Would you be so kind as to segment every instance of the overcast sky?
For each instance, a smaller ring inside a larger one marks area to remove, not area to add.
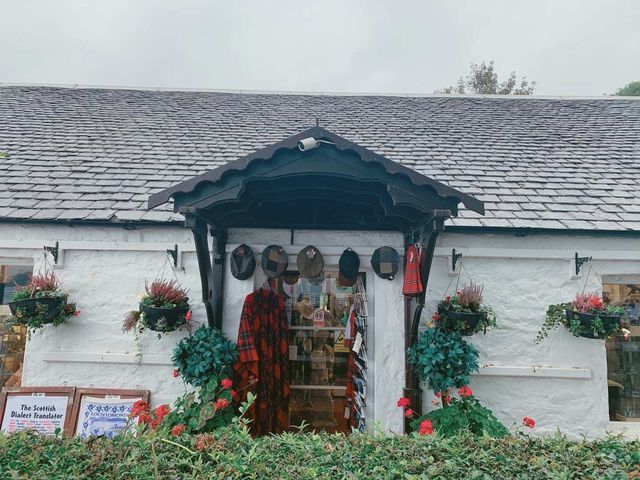
[[[469,63],[493,60],[501,76],[513,70],[538,82],[537,95],[599,95],[612,92],[629,81],[640,80],[640,0],[509,0],[437,1],[265,0],[261,1],[133,0],[73,1],[57,0],[2,0],[0,4],[0,82],[189,88],[331,92],[428,93],[452,84],[469,70]]]

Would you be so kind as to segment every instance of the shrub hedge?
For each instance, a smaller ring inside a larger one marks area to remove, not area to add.
[[[53,439],[26,433],[0,437],[0,478],[59,479],[184,479],[231,478],[261,479],[268,478],[297,479],[612,479],[634,478],[634,472],[640,471],[640,441],[629,442],[613,437],[597,441],[569,441],[562,437],[532,438],[522,435],[497,439],[464,435],[447,438],[435,436],[394,436],[355,434],[350,436],[319,434],[286,434],[253,439],[242,431],[229,430],[205,437],[183,435],[179,437],[143,436],[124,436],[111,440],[96,438],[85,441],[78,439]]]

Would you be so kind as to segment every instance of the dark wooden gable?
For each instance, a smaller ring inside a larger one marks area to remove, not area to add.
[[[173,197],[175,210],[182,213],[195,212],[208,223],[220,228],[239,227],[369,229],[399,230],[406,231],[424,222],[433,210],[446,210],[457,216],[459,202],[479,213],[485,212],[482,202],[344,139],[320,127],[314,127],[290,138],[240,159],[150,196],[149,209],[161,204]],[[298,141],[310,137],[322,141],[317,148],[307,151],[298,149]]]

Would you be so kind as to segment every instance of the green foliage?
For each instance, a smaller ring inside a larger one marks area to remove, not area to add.
[[[597,338],[603,339],[618,331],[620,328],[619,322],[606,324],[602,320],[599,316],[596,316],[587,329],[575,314],[568,318],[567,312],[572,311],[573,303],[562,303],[549,305],[546,313],[545,320],[535,339],[535,343],[539,343],[543,340],[554,330],[564,324],[574,336],[581,337],[587,335]],[[624,308],[607,305],[603,311],[598,313],[604,316],[619,316],[624,312]]]
[[[478,352],[473,345],[466,343],[459,332],[447,332],[438,328],[430,328],[421,333],[415,346],[409,349],[409,358],[411,363],[416,366],[416,372],[425,383],[436,392],[442,392],[454,388],[465,386],[469,383],[469,375],[473,372],[478,371]]]
[[[13,316],[15,323],[26,326],[30,334],[46,324],[50,324],[58,326],[64,323],[71,317],[77,314],[76,303],[66,303],[67,296],[65,292],[61,291],[42,291],[30,292],[27,290],[23,289],[17,291],[12,294],[11,301],[16,302],[33,298],[56,298],[60,300],[59,306],[55,307],[42,303],[37,303],[34,314],[29,312],[27,308],[19,306],[15,307],[15,312]],[[50,308],[58,308],[57,314],[49,322],[45,324],[45,320],[48,315]]]
[[[225,337],[220,330],[203,325],[191,335],[182,339],[174,349],[172,360],[184,380],[194,386],[205,386],[211,378],[219,379],[231,376],[233,363],[238,359],[238,352],[236,344]]]
[[[177,399],[172,410],[164,420],[159,428],[169,431],[174,427],[181,424],[186,427],[186,432],[191,434],[211,432],[219,428],[230,425],[233,420],[232,395],[230,389],[224,388],[220,385],[218,378],[212,377],[203,387],[187,393]],[[221,406],[215,402],[220,400],[225,401],[227,405]]]
[[[526,77],[522,77],[519,84],[515,71],[512,71],[507,80],[499,82],[497,74],[494,69],[494,62],[490,61],[488,65],[484,62],[477,64],[471,63],[470,72],[466,77],[460,77],[456,86],[450,86],[434,93],[457,94],[489,94],[512,95],[533,95],[536,84],[536,81],[529,82]]]
[[[617,90],[614,95],[621,96],[640,96],[640,81],[634,81],[629,83],[623,87]]]
[[[570,441],[561,436],[530,438],[522,435],[499,438],[465,435],[449,437],[435,436],[430,437],[357,434],[352,435],[306,434],[290,433],[253,439],[244,429],[231,427],[209,434],[193,436],[165,437],[161,435],[121,436],[114,439],[94,438],[87,441],[78,438],[58,439],[23,433],[8,436],[0,435],[0,478],[58,479],[213,479],[217,478],[232,479],[479,479],[505,480],[522,479],[626,479],[640,469],[640,441],[626,442],[616,437],[595,441]]]
[[[431,420],[436,433],[449,437],[468,431],[475,435],[499,438],[509,435],[509,431],[493,414],[490,410],[483,406],[473,395],[459,397],[453,397],[445,407],[431,411],[426,415],[412,421],[411,426],[414,431],[418,431],[421,422],[425,420]]]

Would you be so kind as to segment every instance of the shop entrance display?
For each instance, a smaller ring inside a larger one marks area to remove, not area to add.
[[[291,284],[283,282],[283,290],[289,324],[289,365],[291,386],[290,425],[299,425],[304,422],[311,429],[333,432],[350,432],[352,423],[350,394],[354,391],[348,388],[353,379],[350,369],[353,342],[357,334],[364,338],[364,324],[360,334],[354,329],[352,316],[359,297],[363,295],[357,288],[364,289],[363,273],[355,286],[343,287],[339,284],[337,271],[326,271],[322,277],[311,280],[301,277]],[[361,383],[366,381],[363,374]]]

